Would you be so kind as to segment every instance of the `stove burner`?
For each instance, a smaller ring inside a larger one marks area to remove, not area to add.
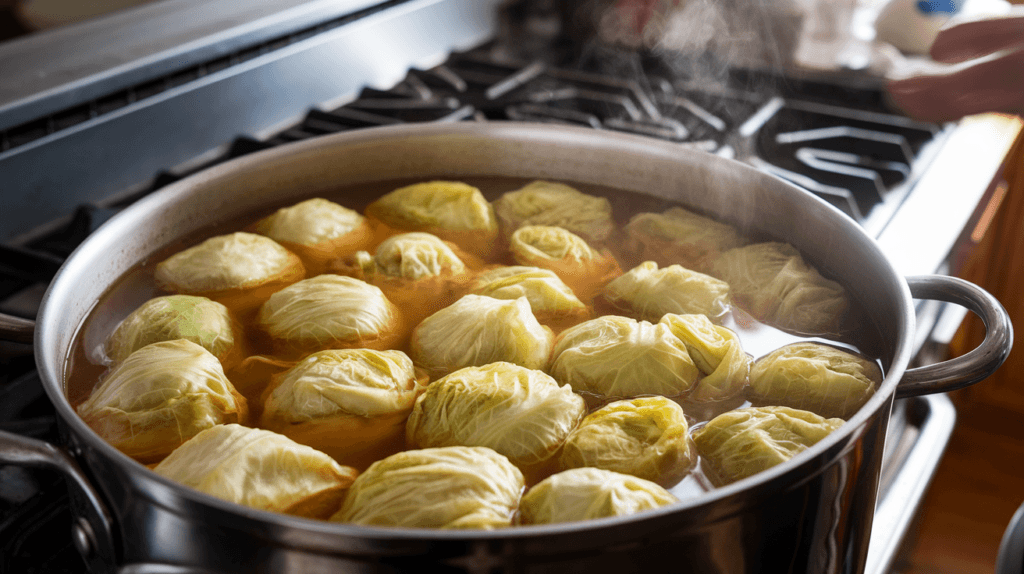
[[[859,104],[855,109],[814,102],[815,95],[836,96],[828,85],[761,77],[750,71],[734,75],[731,82],[707,84],[685,79],[666,80],[667,71],[643,62],[619,63],[618,69],[643,69],[641,80],[626,80],[608,74],[608,69],[563,69],[542,61],[520,62],[498,57],[490,47],[452,55],[446,63],[427,70],[413,69],[391,90],[365,88],[354,101],[333,110],[310,110],[303,121],[263,141],[240,137],[215,163],[280,144],[353,129],[408,122],[513,120],[573,125],[626,132],[661,139],[736,158],[788,180],[826,200],[863,225],[880,229],[904,196],[927,147],[940,133],[939,127],[888,114],[872,90],[843,94]],[[771,87],[756,92],[748,86]]]

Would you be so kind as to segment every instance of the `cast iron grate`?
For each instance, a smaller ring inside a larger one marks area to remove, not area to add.
[[[928,145],[940,135],[940,126],[917,122],[887,112],[871,90],[851,99],[861,107],[840,107],[815,100],[836,95],[826,86],[805,81],[781,82],[740,73],[719,84],[684,79],[667,80],[662,69],[652,69],[639,79],[625,79],[594,70],[559,68],[542,61],[516,61],[496,56],[492,48],[485,47],[452,55],[446,63],[427,70],[414,69],[390,90],[366,88],[353,101],[333,110],[311,110],[302,121],[262,141],[241,137],[215,163],[277,145],[354,129],[400,123],[505,120],[564,124],[631,133],[661,139],[744,161],[788,180],[822,197],[865,226],[873,214],[884,204],[898,203],[904,196]]]

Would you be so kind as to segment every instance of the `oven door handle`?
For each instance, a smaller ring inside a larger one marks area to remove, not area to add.
[[[72,508],[72,516],[77,517],[72,527],[72,539],[91,572],[110,572],[116,564],[116,547],[114,533],[114,521],[100,494],[91,483],[74,458],[66,451],[47,442],[0,430],[0,464],[54,470],[62,474],[67,480]]]
[[[913,298],[936,300],[960,305],[978,315],[983,321],[986,331],[985,338],[979,346],[962,356],[930,365],[909,369],[904,374],[896,390],[896,398],[901,398],[952,391],[977,383],[992,374],[1006,359],[1012,347],[1013,331],[1011,320],[1006,310],[996,298],[980,287],[962,279],[941,275],[906,277]]]
[[[25,343],[29,344],[33,343],[35,328],[35,323],[34,321],[8,315],[0,313],[0,340],[18,343]]]

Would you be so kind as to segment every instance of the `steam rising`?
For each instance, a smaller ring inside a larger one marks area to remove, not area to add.
[[[654,56],[679,76],[694,80],[723,82],[729,69],[742,68],[781,72],[790,65],[802,30],[804,7],[799,3],[811,0],[587,0],[577,3],[569,21],[576,40],[583,42],[584,50],[593,50],[595,45],[615,46]]]

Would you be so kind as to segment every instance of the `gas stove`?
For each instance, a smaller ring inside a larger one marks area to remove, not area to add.
[[[653,137],[744,162],[804,187],[860,223],[905,275],[955,271],[955,254],[968,246],[1000,199],[998,173],[1021,122],[1001,117],[972,118],[954,125],[921,124],[888,108],[878,78],[821,76],[790,70],[731,69],[713,79],[683,74],[661,59],[611,46],[589,47],[583,54],[536,17],[529,2],[504,6],[498,0],[290,1],[268,8],[221,2],[170,1],[0,45],[0,175],[7,205],[0,227],[0,312],[31,319],[49,280],[78,243],[118,210],[168,184],[216,164],[260,150],[333,133],[404,122],[525,121],[576,125]],[[867,572],[882,574],[891,566],[954,426],[955,411],[944,395],[899,400],[891,418]],[[72,517],[63,480],[49,472],[0,467],[0,572],[85,571],[71,532]],[[36,376],[30,346],[0,343],[0,429],[56,443],[56,419]],[[919,306],[918,349],[933,349],[964,316],[958,307],[932,302]],[[116,51],[105,44],[117,32]]]

